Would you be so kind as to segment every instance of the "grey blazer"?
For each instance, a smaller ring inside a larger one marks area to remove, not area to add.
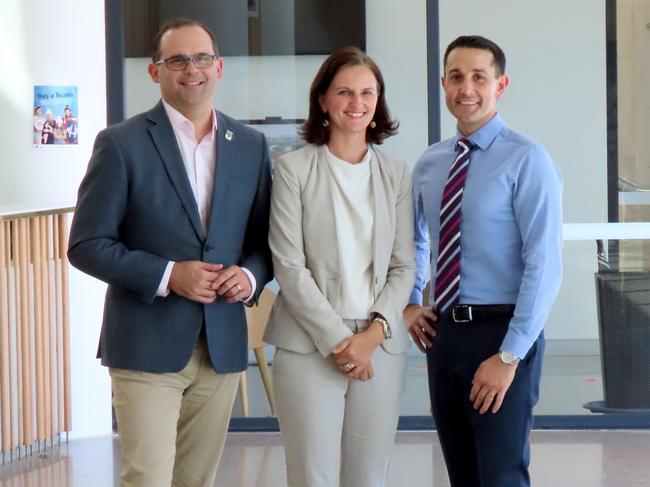
[[[151,110],[108,128],[98,134],[86,174],[79,189],[77,205],[71,227],[68,255],[72,264],[81,270],[108,283],[98,355],[105,366],[152,372],[179,372],[189,360],[204,322],[212,365],[219,373],[242,371],[247,365],[247,331],[244,311],[242,303],[228,304],[223,298],[205,306],[172,293],[164,299],[155,295],[168,261],[198,260],[229,265],[237,264],[250,270],[256,279],[257,295],[272,276],[271,256],[267,243],[271,179],[267,147],[263,135],[218,112],[218,121],[216,174],[207,235],[203,230],[195,201],[174,133],[161,102]]]
[[[333,196],[324,146],[309,145],[279,158],[274,170],[269,241],[272,252],[275,274],[280,287],[264,337],[265,341],[282,348],[302,353],[309,353],[318,349],[323,356],[329,355],[332,349],[352,332],[343,322],[338,307],[341,291],[339,249],[337,242]],[[382,314],[392,326],[393,338],[383,342],[384,349],[393,353],[405,351],[408,345],[408,336],[402,321],[402,311],[408,300],[415,278],[411,177],[405,164],[371,148],[371,182],[375,204],[375,230],[373,256],[373,280],[375,301],[370,311]]]

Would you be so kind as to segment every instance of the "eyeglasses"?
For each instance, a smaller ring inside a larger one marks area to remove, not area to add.
[[[205,69],[210,68],[218,57],[217,55],[205,53],[197,53],[192,56],[182,55],[178,55],[162,60],[154,62],[155,65],[165,64],[168,69],[175,71],[180,71],[185,69],[190,61],[191,61],[197,69]]]

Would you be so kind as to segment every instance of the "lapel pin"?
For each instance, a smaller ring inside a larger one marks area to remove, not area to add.
[[[227,130],[225,133],[225,138],[227,141],[231,141],[233,137],[233,132],[231,130]]]

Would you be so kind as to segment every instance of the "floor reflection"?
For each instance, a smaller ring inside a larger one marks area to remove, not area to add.
[[[539,402],[535,409],[535,415],[590,415],[591,413],[583,407],[584,403],[603,399],[600,356],[596,354],[586,353],[573,355],[563,354],[546,355],[544,361]],[[422,416],[430,414],[426,361],[423,355],[409,356],[405,390],[400,403],[400,416]],[[248,373],[249,417],[265,417],[271,415],[257,367],[253,365],[249,369]],[[234,417],[241,416],[241,407],[238,397],[233,412]]]
[[[531,476],[533,485],[544,487],[570,486],[589,487],[627,487],[650,486],[650,431],[533,431]],[[119,483],[119,447],[116,439],[111,437],[69,441],[69,443],[0,466],[0,487],[117,487]],[[221,487],[285,487],[284,455],[280,433],[231,433],[228,437],[224,454],[215,485]],[[419,486],[444,487],[449,486],[440,449],[435,432],[398,432],[387,487]]]

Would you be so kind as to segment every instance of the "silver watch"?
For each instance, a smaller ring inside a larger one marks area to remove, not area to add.
[[[499,353],[499,357],[502,363],[503,363],[507,365],[516,365],[521,360],[517,356],[510,352],[506,351],[500,351]]]

